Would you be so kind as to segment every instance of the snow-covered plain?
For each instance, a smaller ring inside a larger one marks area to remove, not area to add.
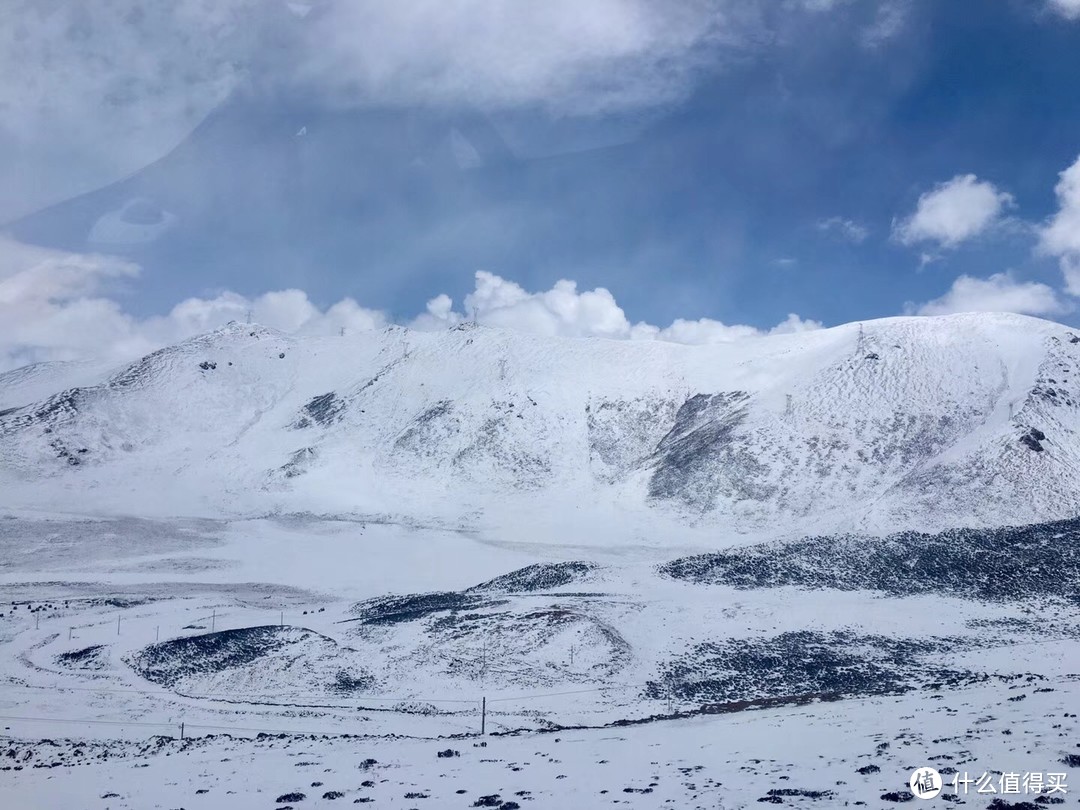
[[[360,802],[379,807],[735,807],[771,804],[888,806],[908,799],[907,776],[921,764],[965,772],[1060,772],[1080,786],[1080,524],[1074,335],[1062,326],[1014,316],[967,316],[938,319],[894,319],[719,348],[543,339],[477,328],[423,335],[396,329],[348,338],[294,338],[239,324],[111,371],[72,367],[82,387],[70,388],[63,365],[0,377],[0,514],[0,793],[17,807],[301,807]],[[972,792],[956,801],[983,808],[993,797]]]

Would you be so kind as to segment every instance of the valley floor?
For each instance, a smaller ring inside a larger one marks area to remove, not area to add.
[[[1080,607],[1053,579],[1028,598],[1000,598],[985,586],[984,572],[1015,568],[1011,556],[972,570],[983,588],[961,596],[963,570],[941,565],[940,587],[922,577],[919,592],[894,593],[895,565],[864,581],[862,565],[821,564],[819,547],[787,546],[782,570],[819,578],[810,587],[770,582],[773,547],[750,548],[737,567],[712,556],[661,571],[676,554],[657,549],[570,546],[516,547],[442,528],[299,518],[236,522],[18,517],[0,520],[0,786],[4,807],[43,809],[299,808],[353,804],[392,808],[729,808],[767,805],[888,807],[913,798],[907,782],[915,767],[933,766],[946,778],[941,801],[969,807],[1030,808],[1078,803],[1080,787]],[[1055,564],[1070,583],[1075,563],[1071,529],[1054,526],[1014,540],[1024,566]],[[987,542],[984,536],[949,535],[913,552]],[[894,539],[866,551],[879,566],[905,542]],[[731,571],[762,581],[730,585]],[[725,713],[694,715],[704,705]],[[691,716],[649,720],[675,711]]]

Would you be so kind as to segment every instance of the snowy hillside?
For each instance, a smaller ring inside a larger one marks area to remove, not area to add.
[[[183,806],[294,807],[344,801],[390,807],[430,807],[621,806],[756,807],[762,803],[887,806],[908,800],[911,769],[932,762],[947,776],[1029,770],[1078,779],[1075,702],[1080,689],[1080,539],[1076,369],[1080,339],[1063,326],[1011,315],[886,320],[723,346],[551,339],[481,328],[422,334],[398,328],[352,336],[297,338],[237,323],[109,372],[64,363],[8,372],[0,426],[0,705],[7,758],[0,766],[0,791],[41,806]]]
[[[935,318],[896,318],[716,346],[691,347],[658,342],[557,339],[469,326],[438,333],[391,329],[339,337],[293,337],[252,325],[235,324],[158,352],[87,385],[85,365],[77,367],[79,387],[67,387],[61,370],[10,372],[0,378],[7,410],[0,411],[0,479],[6,506],[117,514],[239,516],[301,512],[412,520],[475,530],[513,527],[534,539],[571,529],[583,543],[647,544],[706,535],[799,536],[808,533],[1006,525],[1067,518],[1080,511],[1080,338],[1061,325],[1015,315],[972,314]]]

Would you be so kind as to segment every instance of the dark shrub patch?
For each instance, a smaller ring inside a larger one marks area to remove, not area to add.
[[[992,601],[1009,601],[1044,596],[1080,601],[1080,518],[1051,523],[988,529],[954,529],[935,534],[905,532],[882,538],[847,535],[807,538],[791,542],[764,543],[729,551],[680,558],[660,567],[660,573],[673,578],[703,584],[721,584],[745,589],[793,586],[809,589],[872,590],[897,595],[936,593]]]
[[[563,586],[584,580],[597,568],[595,563],[581,561],[570,561],[566,562],[533,564],[497,577],[468,589],[465,593],[474,592],[488,592],[513,593],[541,591]]]

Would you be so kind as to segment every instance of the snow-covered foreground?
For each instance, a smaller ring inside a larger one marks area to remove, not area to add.
[[[17,807],[265,807],[325,804],[370,799],[376,807],[564,806],[733,807],[768,802],[833,806],[863,801],[874,807],[908,797],[907,777],[920,764],[969,772],[1061,772],[1079,786],[1080,733],[1073,712],[1080,707],[1080,649],[1076,525],[1062,524],[1007,533],[822,539],[819,543],[740,546],[732,559],[694,549],[587,549],[577,544],[528,546],[437,528],[294,518],[245,521],[35,518],[19,515],[0,520],[0,713],[3,729],[0,784]],[[988,804],[972,790],[968,805]]]
[[[381,808],[530,808],[666,807],[708,810],[775,804],[826,807],[857,805],[884,807],[910,799],[908,780],[912,769],[930,764],[945,775],[947,786],[939,800],[986,808],[995,797],[970,785],[948,786],[954,776],[976,780],[986,773],[997,791],[1003,774],[1063,773],[1066,786],[1078,784],[1080,769],[1062,762],[1070,754],[1080,754],[1080,685],[1070,680],[1051,687],[976,687],[948,694],[889,697],[662,722],[630,728],[444,740],[288,735],[241,739],[229,736],[113,742],[72,740],[70,729],[48,728],[49,742],[17,735],[3,743],[6,770],[0,773],[6,806],[25,808],[244,808],[323,807],[359,803]],[[1046,793],[1041,800],[1076,800],[1067,792]],[[1037,794],[1005,796],[1008,802],[1033,801]]]

